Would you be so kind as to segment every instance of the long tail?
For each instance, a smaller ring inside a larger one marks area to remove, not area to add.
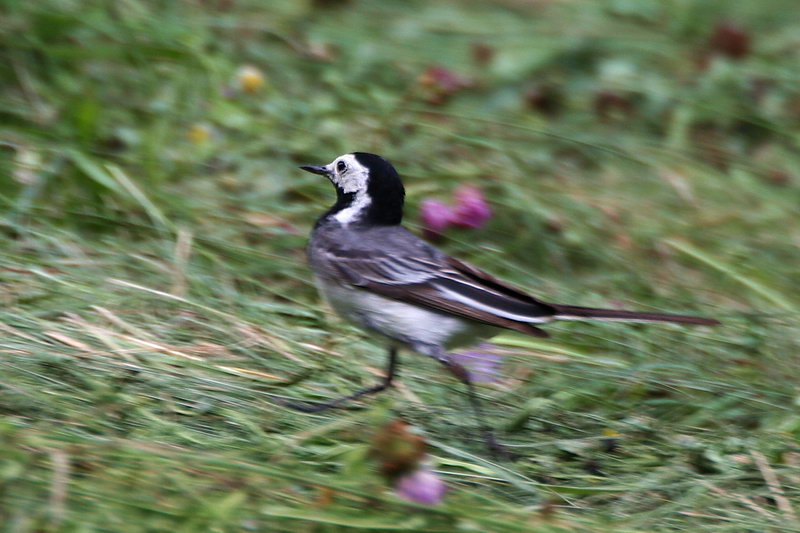
[[[560,320],[576,320],[580,321],[587,320],[621,321],[628,322],[669,322],[674,323],[712,326],[721,324],[718,320],[710,318],[674,314],[641,312],[636,311],[605,309],[553,304],[549,304],[556,310],[555,319]]]

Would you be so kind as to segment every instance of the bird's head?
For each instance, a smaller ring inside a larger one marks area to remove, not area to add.
[[[362,152],[356,152],[338,156],[331,164],[319,166],[307,165],[299,167],[307,171],[327,177],[337,189],[337,202],[326,216],[332,216],[342,223],[347,224],[354,222],[375,225],[393,225],[401,223],[405,191],[402,182],[395,168],[384,158],[374,154]]]

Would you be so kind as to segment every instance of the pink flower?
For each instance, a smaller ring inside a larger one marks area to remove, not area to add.
[[[472,350],[452,353],[451,358],[457,363],[464,367],[468,371],[471,381],[479,383],[490,383],[496,380],[499,368],[503,360],[503,356],[489,351],[493,346],[489,343],[483,343]]]
[[[451,224],[452,208],[444,203],[431,199],[427,199],[422,201],[420,208],[421,216],[424,227],[424,232],[427,237],[434,239],[440,237],[444,230]]]
[[[378,461],[380,472],[392,486],[399,497],[409,501],[426,505],[434,505],[439,503],[447,489],[443,481],[425,463],[427,456],[425,452],[426,444],[424,437],[412,431],[410,425],[399,419],[389,422],[376,432],[369,454]]]
[[[474,186],[465,185],[458,188],[454,194],[455,198],[455,205],[451,206],[439,201],[431,199],[423,200],[420,207],[421,218],[423,223],[425,236],[430,239],[439,239],[445,230],[452,225],[473,229],[482,227],[492,215],[492,211],[485,199],[481,190]]]
[[[447,489],[444,483],[430,467],[423,465],[410,473],[402,476],[397,479],[395,483],[395,491],[398,496],[409,501],[425,505],[435,505],[441,502]]]
[[[492,215],[492,211],[485,198],[481,190],[474,186],[466,185],[458,188],[455,193],[456,204],[453,210],[451,221],[454,225],[469,228],[481,228]]]
[[[425,101],[432,105],[442,105],[452,96],[463,89],[473,85],[472,81],[456,74],[448,69],[438,65],[431,65],[418,77],[418,83],[424,95]]]

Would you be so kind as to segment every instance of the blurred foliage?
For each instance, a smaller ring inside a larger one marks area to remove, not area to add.
[[[738,531],[797,530],[800,462],[797,374],[800,165],[800,29],[795,0],[541,0],[537,1],[189,0],[0,0],[0,295],[4,304],[0,324],[0,529],[13,531],[337,531],[348,529],[435,531]],[[426,197],[445,201],[463,183],[481,186],[496,213],[484,230],[447,230],[444,248],[553,300],[586,305],[613,304],[718,315],[726,325],[713,330],[606,324],[553,326],[547,343],[503,335],[507,379],[480,388],[492,418],[520,460],[499,465],[486,460],[455,383],[419,355],[403,354],[402,388],[354,409],[309,416],[288,412],[270,400],[273,394],[312,399],[334,396],[373,382],[384,352],[362,333],[323,314],[302,253],[309,227],[332,198],[326,185],[294,168],[356,150],[375,151],[392,159],[407,182],[411,228]],[[434,467],[452,488],[443,505],[423,511],[392,496],[368,456],[375,429],[400,416],[426,434]]]

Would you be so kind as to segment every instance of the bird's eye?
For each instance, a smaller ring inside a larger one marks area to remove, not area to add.
[[[343,173],[346,171],[347,167],[346,163],[342,161],[339,161],[336,166],[336,169],[339,174]]]

